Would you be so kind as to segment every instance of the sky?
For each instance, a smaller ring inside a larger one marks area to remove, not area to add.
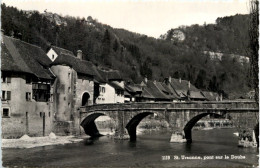
[[[215,20],[219,17],[228,16],[238,14],[249,14],[249,0],[131,0],[102,0],[58,0],[2,0],[2,2],[9,6],[13,6],[25,10],[37,10],[40,12],[44,12],[45,8],[49,12],[77,17],[86,17],[90,16],[102,23],[107,24],[115,28],[123,28],[130,31],[148,35],[157,38],[172,28],[176,28],[183,25],[199,24],[200,25],[204,24],[215,23]]]

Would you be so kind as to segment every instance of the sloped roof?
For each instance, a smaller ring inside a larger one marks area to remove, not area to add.
[[[125,89],[118,84],[114,82],[109,82],[109,85],[118,90],[123,90]]]
[[[102,83],[106,83],[106,80],[103,78],[98,69],[98,66],[97,68],[94,64],[93,67],[94,78],[97,82]]]
[[[58,54],[58,57],[50,64],[53,65],[66,65],[72,67],[76,72],[87,75],[94,76],[93,64],[91,62],[84,60],[82,60],[76,57],[72,52],[65,49],[60,48],[55,46],[52,46],[53,50]]]
[[[207,100],[212,101],[216,101],[216,99],[218,96],[218,94],[214,92],[206,91],[202,91],[202,93]]]
[[[125,90],[124,92],[124,96],[131,96],[131,94],[129,92]]]
[[[180,97],[173,88],[172,88],[170,84],[166,85],[168,84],[162,83],[161,84],[164,88],[170,95],[171,98],[175,98],[179,99]]]
[[[161,82],[154,82],[155,86],[159,89],[164,92],[169,93],[162,85]]]
[[[172,78],[171,81],[172,86],[177,92],[177,90],[188,91],[186,90],[195,91],[199,91],[199,89],[198,89],[193,85],[190,83],[190,89],[189,86],[189,81],[185,80],[181,80],[181,83],[179,79]]]
[[[156,98],[147,90],[149,89],[145,88],[144,88],[142,93],[140,97],[152,99]]]
[[[49,71],[48,67],[51,62],[51,61],[47,56],[45,52],[39,47],[22,41],[17,39],[6,36],[1,36],[3,37],[3,41],[1,45],[2,50],[1,51],[1,70],[4,71],[9,71],[18,72],[29,73],[34,75],[39,78],[50,79],[52,79],[53,74]]]
[[[147,89],[148,92],[156,99],[172,99],[169,97],[161,91],[159,90],[161,89],[157,88],[155,84],[153,84],[155,83],[151,81],[147,81],[145,89]]]
[[[202,95],[200,91],[190,91],[190,96],[189,94],[190,98],[195,99],[205,99],[203,100],[207,99]]]
[[[140,87],[133,85],[129,84],[125,84],[125,89],[129,92],[131,93],[142,92],[142,91],[141,87]]]

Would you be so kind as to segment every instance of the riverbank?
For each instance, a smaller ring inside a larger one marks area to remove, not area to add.
[[[73,136],[56,136],[56,135],[52,133],[48,136],[42,137],[30,137],[27,135],[25,135],[18,139],[2,139],[2,149],[9,148],[31,148],[44,146],[53,145],[62,145],[72,143],[76,143],[84,140],[81,138]]]

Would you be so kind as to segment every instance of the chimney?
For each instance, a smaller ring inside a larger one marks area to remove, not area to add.
[[[223,100],[223,96],[221,92],[220,95],[219,101],[222,101]]]
[[[190,90],[190,80],[188,83],[188,87]]]
[[[144,78],[146,84],[148,81],[147,77]]]
[[[83,51],[79,50],[77,52],[77,58],[81,59],[82,61],[82,52]]]
[[[169,83],[171,83],[171,77],[170,75],[168,79]]]
[[[179,79],[179,83],[183,82],[182,81],[180,77]]]

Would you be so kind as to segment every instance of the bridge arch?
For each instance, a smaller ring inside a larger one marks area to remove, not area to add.
[[[106,114],[100,113],[94,113],[90,114],[86,117],[85,118],[81,123],[80,126],[81,124],[81,128],[82,126],[86,134],[92,137],[97,137],[102,135],[99,132],[95,123],[95,121],[99,116],[103,116]]]
[[[130,137],[130,141],[136,141],[136,130],[137,126],[141,121],[142,120],[147,116],[155,113],[151,112],[142,112],[144,113],[140,113],[134,116],[127,124],[125,128],[126,128]]]
[[[216,113],[212,113],[206,112],[208,113],[202,113],[194,117],[190,120],[187,123],[184,128],[184,131],[185,137],[188,143],[191,143],[192,141],[192,129],[197,122],[204,117],[206,117],[208,115],[213,115],[219,117],[220,117],[224,116]]]

